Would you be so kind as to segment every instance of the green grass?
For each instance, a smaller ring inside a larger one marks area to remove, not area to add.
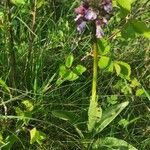
[[[4,81],[6,85],[0,84],[0,146],[2,141],[6,141],[6,137],[13,135],[18,139],[11,149],[48,150],[46,149],[57,150],[69,150],[82,149],[82,145],[79,140],[79,137],[74,128],[66,122],[54,117],[51,112],[54,110],[67,110],[75,113],[79,116],[88,117],[83,113],[88,110],[90,95],[91,97],[92,69],[92,57],[89,56],[82,60],[87,52],[91,53],[91,47],[90,43],[91,37],[87,31],[81,37],[76,31],[76,26],[74,22],[74,15],[73,11],[77,3],[70,1],[48,0],[46,4],[37,10],[36,14],[34,27],[32,29],[32,17],[31,15],[32,5],[24,6],[25,5],[16,6],[11,4],[12,19],[9,21],[7,11],[11,8],[4,6],[5,1],[0,2],[0,12],[4,12],[4,18],[0,20],[0,78]],[[111,48],[111,54],[114,59],[121,60],[129,63],[132,69],[132,78],[137,78],[148,95],[140,96],[136,96],[134,88],[131,93],[127,90],[123,92],[121,90],[126,84],[127,88],[129,83],[104,70],[98,71],[98,90],[99,100],[103,109],[107,109],[111,104],[106,100],[112,95],[117,95],[117,103],[127,100],[130,102],[129,106],[98,136],[104,137],[109,136],[121,138],[133,145],[139,150],[150,150],[150,99],[148,99],[150,83],[150,47],[149,40],[137,35],[133,39],[128,39],[120,37],[116,38],[111,38],[112,32],[122,26],[121,22],[117,22],[114,17],[106,29],[107,37],[110,38]],[[58,78],[59,66],[65,62],[65,58],[72,52],[75,58],[75,65],[79,63],[86,66],[87,70],[79,79],[73,82],[68,81],[59,86],[55,85]],[[150,7],[149,1],[144,7],[140,1],[133,6],[133,11],[131,14],[144,21],[149,26],[150,20],[148,11]],[[30,144],[30,137],[29,130],[35,127],[47,135],[44,141],[40,146],[38,143]],[[28,100],[33,103],[34,108],[32,112],[27,115],[25,119],[30,121],[25,124],[20,115],[15,112],[17,107],[25,111],[25,107],[22,103],[23,100]],[[127,126],[119,125],[120,119],[125,119],[130,122]],[[123,85],[117,89],[115,86],[120,79]],[[7,30],[10,22],[12,31]],[[15,64],[12,60],[15,57]],[[86,127],[83,124],[83,129]],[[1,141],[1,134],[3,138]],[[138,10],[137,14],[134,13]],[[10,33],[13,38],[10,37]],[[12,55],[15,52],[15,56]]]

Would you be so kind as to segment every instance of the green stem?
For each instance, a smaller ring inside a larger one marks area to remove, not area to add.
[[[97,96],[97,71],[98,63],[98,59],[97,54],[98,56],[97,51],[97,44],[95,39],[93,46],[93,60],[94,58],[93,63],[93,73],[92,88],[92,100],[95,100],[96,102]]]
[[[88,131],[91,132],[89,133],[93,132],[94,129],[97,121],[97,116],[98,118],[100,114],[99,111],[97,99],[97,77],[98,63],[98,59],[97,44],[96,39],[95,37],[93,44],[93,72],[92,87],[92,95],[90,101],[90,103],[88,111]],[[93,140],[93,134],[91,134],[89,135],[89,139],[90,141]],[[92,144],[88,144],[88,147],[92,146],[90,145]]]
[[[93,27],[94,31],[93,29],[93,40],[92,38],[93,44],[93,72],[92,87],[92,95],[90,101],[90,103],[88,111],[88,131],[91,132],[92,132],[95,127],[96,121],[97,123],[97,118],[99,114],[99,110],[97,100],[97,72],[98,66],[97,45],[97,40],[95,36],[95,27],[93,24],[94,29]]]

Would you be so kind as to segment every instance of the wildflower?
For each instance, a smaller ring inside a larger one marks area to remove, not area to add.
[[[75,12],[77,15],[75,19],[75,20],[77,24],[77,30],[78,30],[80,34],[84,31],[87,22],[93,22],[93,21],[95,22],[96,30],[96,37],[98,38],[102,38],[104,35],[103,29],[102,29],[104,25],[107,25],[108,21],[108,20],[110,17],[110,13],[112,10],[112,0],[102,0],[99,8],[99,4],[97,4],[98,7],[94,6],[97,8],[90,7],[92,6],[91,2],[89,5],[89,1],[85,0],[87,1],[82,2],[80,6],[75,9]]]

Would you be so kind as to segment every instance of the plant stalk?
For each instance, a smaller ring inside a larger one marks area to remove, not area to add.
[[[32,9],[32,15],[31,28],[30,26],[31,31],[29,33],[29,47],[27,56],[27,60],[26,62],[24,74],[26,76],[26,80],[28,81],[26,81],[28,85],[27,85],[30,89],[31,83],[30,85],[32,76],[31,74],[32,74],[33,65],[32,67],[33,61],[34,47],[33,47],[34,45],[35,35],[33,34],[35,30],[36,19],[37,7],[37,0],[33,0],[35,1],[31,1]]]
[[[6,13],[6,19],[7,33],[8,41],[9,57],[10,74],[10,86],[14,88],[16,88],[15,79],[16,81],[16,56],[14,46],[14,34],[12,24],[12,18],[11,9],[11,5],[10,0],[7,0],[5,5],[7,12],[6,11],[7,15]]]
[[[93,73],[92,88],[92,100],[95,100],[96,102],[97,96],[97,75],[98,61],[97,46],[96,39],[93,44]]]
[[[90,101],[90,103],[88,111],[88,131],[91,132],[92,132],[95,127],[95,125],[97,121],[97,117],[98,117],[97,115],[99,114],[99,110],[97,100],[97,74],[98,64],[98,60],[97,56],[98,58],[97,54],[98,56],[97,49],[97,40],[95,34],[95,25],[93,25],[93,40],[92,38],[93,46],[93,72],[92,87],[92,93]]]

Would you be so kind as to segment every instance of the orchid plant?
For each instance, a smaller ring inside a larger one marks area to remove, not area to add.
[[[98,67],[101,69],[105,69],[111,72],[115,71],[117,75],[131,83],[132,81],[130,77],[131,71],[130,65],[125,62],[112,60],[107,54],[109,53],[110,49],[108,45],[108,40],[105,39],[104,28],[108,24],[109,20],[113,14],[112,13],[113,9],[112,0],[86,0],[82,1],[79,7],[75,8],[75,12],[76,16],[75,21],[77,25],[77,30],[81,35],[86,28],[87,24],[92,25],[92,29],[93,61],[93,70],[92,91],[92,95],[90,99],[90,104],[88,110],[88,120],[86,120],[87,124],[87,131],[85,135],[82,132],[78,126],[81,123],[77,121],[85,122],[84,118],[75,118],[76,114],[71,113],[66,111],[54,111],[52,112],[54,116],[69,122],[74,126],[80,137],[84,148],[87,149],[118,149],[135,150],[137,149],[123,140],[111,137],[100,138],[96,139],[96,135],[98,134],[114,120],[129,103],[128,101],[123,102],[119,104],[115,105],[104,111],[102,109],[99,105],[98,100],[97,89],[97,85]],[[83,66],[70,73],[69,74],[67,69],[67,64],[66,67],[60,68],[60,77],[64,79],[63,81],[67,80],[71,81],[71,79],[75,80],[76,74],[76,70],[80,76],[86,70]],[[127,9],[130,9],[132,2],[128,2],[116,0],[118,5],[126,12],[131,12]],[[132,26],[136,32],[137,26],[142,23],[132,22]],[[70,60],[71,65],[73,61],[73,55],[70,55],[66,61]],[[144,35],[145,37],[148,35]]]
[[[50,142],[50,148],[53,144],[53,140],[50,140],[44,132],[46,131],[52,133],[52,130],[56,125],[46,120],[50,110],[47,104],[47,101],[43,101],[45,97],[51,97],[51,92],[45,95],[45,93],[49,91],[52,82],[57,75],[55,73],[49,80],[49,65],[48,68],[48,77],[45,79],[46,74],[44,62],[47,63],[47,54],[52,54],[54,50],[60,48],[58,46],[65,47],[58,44],[63,36],[65,29],[62,33],[62,29],[65,25],[68,31],[68,23],[67,21],[63,27],[60,21],[62,18],[58,21],[58,25],[54,34],[50,32],[53,27],[54,19],[51,18],[55,12],[51,11],[49,15],[49,4],[56,5],[55,0],[45,1],[47,0],[0,0],[0,28],[2,33],[1,38],[2,55],[1,66],[1,72],[2,76],[5,80],[0,79],[0,97],[1,101],[0,106],[2,107],[0,117],[1,118],[0,123],[2,131],[0,131],[0,149],[22,149],[18,144],[20,142],[24,150],[26,145],[30,149],[37,147],[36,143],[39,144],[38,148],[46,149]],[[131,37],[136,33],[150,39],[150,30],[145,23],[135,18],[136,11],[132,14],[132,3],[137,0],[83,0],[74,11],[75,18],[74,23],[80,36],[84,36],[84,32],[88,26],[89,28],[91,40],[93,67],[93,74],[91,94],[88,107],[77,113],[73,113],[69,111],[64,111],[56,110],[51,112],[54,116],[67,122],[74,127],[78,135],[77,140],[78,138],[82,149],[91,150],[116,150],[120,149],[129,150],[135,150],[137,149],[124,140],[113,137],[104,136],[105,132],[101,133],[127,106],[130,102],[126,101],[121,103],[115,101],[116,97],[108,96],[109,103],[107,109],[102,106],[97,90],[98,76],[98,69],[107,71],[115,74],[128,84],[117,83],[116,88],[121,89],[121,93],[132,93],[132,89],[136,90],[136,96],[140,96],[144,93],[150,99],[149,93],[146,92],[137,79],[131,79],[131,66],[125,62],[118,60],[113,60],[110,54],[111,47],[109,41],[114,35],[117,39],[117,33],[126,38]],[[74,65],[74,57],[71,53],[66,59],[65,64],[60,66],[58,78],[56,85],[58,86],[67,81],[75,81],[88,69],[81,64]],[[120,17],[118,22],[120,28],[114,31],[108,39],[105,30],[116,16],[114,6],[122,13],[122,17]],[[129,123],[122,119],[118,124],[121,125],[127,126]],[[26,135],[30,135],[30,147],[27,143]],[[144,0],[142,8],[147,4],[149,0]],[[44,139],[47,139],[46,146],[42,146]],[[33,118],[40,113],[41,115],[39,119]],[[8,77],[10,84],[6,84]],[[8,119],[17,119],[17,121],[12,121]],[[22,89],[26,89],[25,93],[21,90]],[[61,29],[57,32],[59,25]],[[80,0],[76,0],[73,5]],[[51,37],[52,41],[49,41],[49,37]],[[49,53],[49,49],[53,49],[50,53]],[[20,80],[15,80],[17,76]],[[45,31],[49,34],[44,35]],[[48,130],[47,129],[51,126],[53,127]],[[65,37],[61,42],[66,40]],[[58,7],[54,7],[54,11]],[[44,13],[44,17],[40,16]],[[51,27],[49,27],[49,23],[51,23]],[[41,123],[37,126],[37,122]],[[55,101],[55,96],[52,95]],[[57,36],[59,32],[60,37]],[[70,134],[67,139],[71,137]],[[24,68],[24,71],[20,71]],[[44,131],[41,131],[42,127]]]

